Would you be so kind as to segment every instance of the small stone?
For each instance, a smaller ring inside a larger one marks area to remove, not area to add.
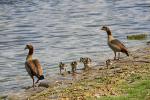
[[[39,87],[43,87],[47,88],[54,85],[53,83],[52,85],[52,82],[47,81],[44,81],[40,82],[41,83],[37,86]]]
[[[112,73],[107,76],[111,77],[114,77],[116,75]]]
[[[0,96],[0,99],[5,100],[7,100],[5,99],[9,96],[7,95],[2,95],[4,96]]]
[[[148,41],[147,44],[148,46],[150,43],[150,41]]]
[[[114,69],[115,67],[116,66],[111,66],[110,69]]]
[[[71,74],[71,71],[68,71],[68,74]]]
[[[97,98],[101,97],[100,96],[100,94],[95,94],[94,96]]]
[[[101,70],[105,69],[105,67],[100,67],[99,70]]]

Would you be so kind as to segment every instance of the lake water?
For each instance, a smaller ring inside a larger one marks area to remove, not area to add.
[[[44,75],[53,75],[58,74],[58,62],[62,61],[65,62],[69,62],[75,60],[79,60],[79,58],[83,56],[90,57],[97,63],[104,60],[109,58],[113,58],[114,54],[107,46],[107,34],[99,29],[104,25],[108,25],[112,31],[113,35],[124,43],[129,49],[143,44],[148,40],[140,41],[127,40],[126,36],[130,34],[150,33],[150,0],[86,0],[0,0],[0,72],[0,93],[5,93],[20,89],[25,86],[30,86],[32,82],[25,69],[24,64],[26,56],[28,52],[27,50],[24,50],[26,44],[32,43],[35,49],[34,57],[39,59],[44,69]]]

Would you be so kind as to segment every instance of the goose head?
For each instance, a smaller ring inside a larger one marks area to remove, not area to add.
[[[34,48],[33,47],[31,44],[27,44],[25,48],[25,50],[28,49],[30,50]]]
[[[111,35],[111,31],[110,30],[107,26],[104,26],[100,29],[106,31],[108,35]]]
[[[110,29],[106,26],[104,26],[100,29],[106,31]]]

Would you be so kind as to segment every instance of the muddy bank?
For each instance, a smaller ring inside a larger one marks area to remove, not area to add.
[[[137,50],[130,53],[131,55],[130,57],[126,57],[122,59],[117,61],[111,60],[109,66],[103,65],[98,65],[93,67],[89,70],[85,71],[80,71],[80,73],[72,74],[64,74],[64,76],[60,76],[61,78],[53,80],[50,79],[52,78],[45,78],[47,79],[43,81],[40,83],[36,85],[39,86],[35,88],[27,87],[22,91],[18,93],[11,93],[7,96],[2,97],[2,98],[6,98],[12,100],[39,100],[60,99],[87,99],[91,98],[93,99],[110,96],[117,96],[124,95],[128,94],[124,92],[119,86],[123,84],[131,84],[135,82],[140,79],[148,79],[147,75],[148,76],[150,76],[150,67],[149,69],[150,63],[150,45],[144,46]]]

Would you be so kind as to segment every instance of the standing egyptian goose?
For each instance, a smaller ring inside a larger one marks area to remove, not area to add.
[[[38,59],[32,59],[32,57],[34,49],[32,45],[26,45],[25,49],[29,49],[29,52],[26,58],[25,67],[28,73],[32,79],[33,81],[33,88],[34,86],[34,76],[35,76],[39,79],[35,82],[38,83],[39,80],[43,80],[44,78],[42,66],[41,67],[40,63]]]
[[[119,52],[118,54],[118,58],[119,60],[120,52],[125,53],[128,57],[129,55],[127,48],[118,40],[113,37],[111,32],[109,28],[105,26],[104,26],[100,29],[106,31],[108,36],[108,46],[113,50],[115,55],[114,60],[116,60],[116,53]]]

